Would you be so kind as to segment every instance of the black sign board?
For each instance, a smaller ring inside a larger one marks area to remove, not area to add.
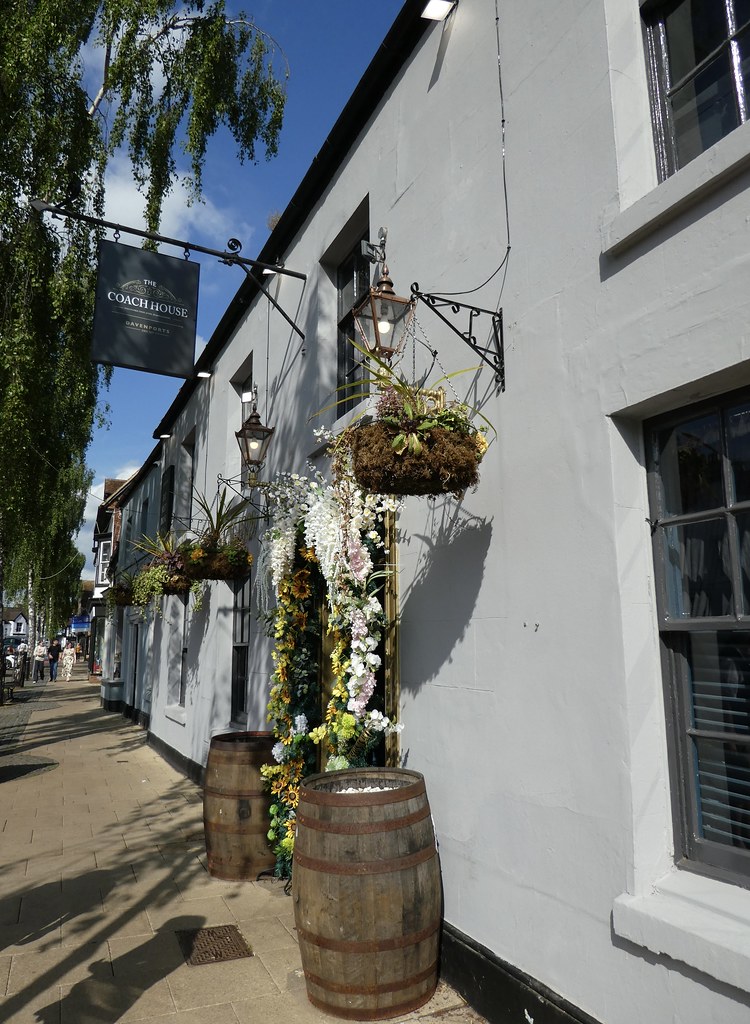
[[[100,247],[92,348],[92,358],[95,362],[184,378],[193,377],[199,276],[199,264],[182,259],[148,251],[116,242],[102,241]]]

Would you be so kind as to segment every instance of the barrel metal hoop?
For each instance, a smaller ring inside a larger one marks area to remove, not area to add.
[[[211,750],[209,755],[211,763],[207,765],[207,769],[218,764],[224,765],[255,766],[261,766],[268,761],[269,751],[259,750],[251,751],[237,750],[236,747],[234,751]]]
[[[429,860],[437,855],[436,847],[432,845],[414,853],[398,858],[393,858],[386,860],[351,862],[341,862],[310,857],[294,849],[294,864],[323,874],[338,875],[350,875],[354,876],[393,873],[405,870]]]
[[[437,959],[424,970],[407,979],[375,985],[361,986],[345,984],[327,980],[308,971],[304,971],[306,979],[320,988],[332,992],[350,995],[377,995],[405,990],[423,982],[436,973],[437,967]]]
[[[429,804],[410,814],[396,819],[373,822],[361,822],[357,823],[324,821],[299,812],[296,819],[298,825],[314,830],[333,834],[352,835],[374,834],[394,831],[419,822],[431,815]]]
[[[417,945],[434,935],[440,928],[440,918],[436,920],[418,932],[377,940],[349,940],[331,939],[313,933],[303,928],[298,927],[297,932],[300,939],[320,948],[335,952],[353,954],[368,954],[391,951]]]
[[[313,858],[294,850],[294,866],[298,866],[329,875],[350,875],[355,876],[364,875],[393,873],[408,869],[429,860],[437,855],[437,848],[433,845],[400,858],[393,858],[386,860],[351,862],[343,862]]]
[[[346,793],[314,790],[301,786],[300,791],[300,803],[306,802],[319,805],[345,807],[362,806],[375,806],[401,802],[420,797],[426,793],[424,779],[413,784],[401,787],[391,788],[377,792],[362,792]]]
[[[238,826],[214,822],[209,822],[210,831],[214,834],[245,835],[266,835],[268,828],[268,824],[262,822],[259,824],[251,825],[243,824]]]

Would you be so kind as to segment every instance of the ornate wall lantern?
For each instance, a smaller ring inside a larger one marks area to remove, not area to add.
[[[239,430],[235,434],[240,450],[243,462],[248,471],[248,478],[247,483],[251,486],[257,484],[259,473],[263,466],[271,439],[275,429],[262,424],[257,408],[257,388],[253,395],[253,409]]]
[[[395,294],[387,266],[383,261],[381,275],[376,285],[372,286],[364,299],[353,311],[353,318],[363,342],[369,352],[389,361],[402,350],[406,339],[407,331],[413,317],[416,303],[414,298],[404,298]]]

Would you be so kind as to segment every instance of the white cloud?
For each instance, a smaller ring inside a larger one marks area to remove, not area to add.
[[[242,217],[238,208],[232,204],[220,205],[210,199],[188,206],[188,193],[183,184],[178,180],[165,200],[159,233],[169,237],[204,244],[208,247],[223,250],[227,239],[232,235],[241,237],[245,248],[256,230]],[[118,155],[113,158],[107,173],[106,187],[105,219],[145,231],[144,207],[146,198],[139,192],[132,175],[130,164],[126,155]]]

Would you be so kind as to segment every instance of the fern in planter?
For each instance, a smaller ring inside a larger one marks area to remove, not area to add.
[[[236,505],[230,506],[226,487],[218,495],[215,510],[202,493],[195,492],[195,503],[202,514],[205,525],[196,540],[183,542],[180,547],[186,574],[193,580],[206,579],[229,580],[242,578],[247,575],[253,560],[245,542],[239,532],[240,527],[254,522],[255,517],[247,517],[248,500],[243,500]]]
[[[158,602],[163,595],[192,593],[196,610],[202,606],[203,592],[202,581],[213,579],[222,580],[240,579],[247,575],[253,560],[240,533],[241,524],[247,523],[247,500],[231,507],[225,488],[219,493],[215,510],[203,494],[195,493],[195,503],[202,514],[203,527],[197,537],[178,540],[173,532],[163,535],[157,534],[155,539],[145,537],[134,546],[150,556],[150,560],[133,578],[133,604],[145,608]]]
[[[139,549],[150,555],[150,561],[134,575],[132,582],[133,604],[144,610],[152,604],[158,607],[157,603],[163,595],[185,593],[192,589],[191,582],[186,574],[183,556],[174,534],[170,532],[166,535],[158,534],[155,539],[145,537],[134,545]]]

